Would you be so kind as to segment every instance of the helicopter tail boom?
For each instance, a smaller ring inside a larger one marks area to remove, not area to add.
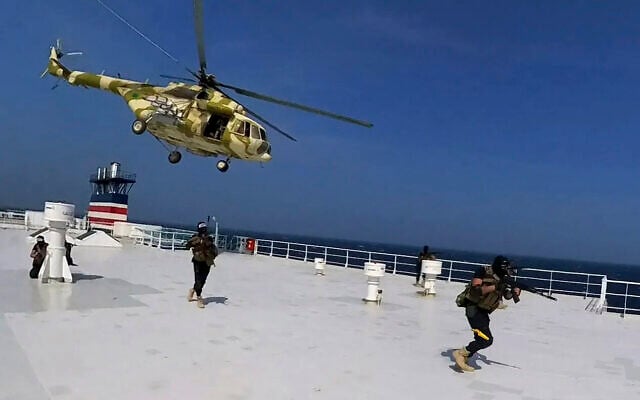
[[[57,78],[65,80],[68,83],[75,86],[89,87],[109,91],[115,94],[122,94],[119,88],[127,88],[129,89],[142,86],[150,86],[143,83],[129,80],[112,77],[100,74],[94,74],[86,72],[71,70],[61,63],[60,59],[63,54],[57,47],[51,47],[51,51],[47,68],[40,77],[44,77],[47,73]]]

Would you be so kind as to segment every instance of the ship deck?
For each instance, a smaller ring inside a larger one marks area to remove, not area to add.
[[[472,336],[462,309],[456,307],[453,300],[463,285],[438,281],[436,297],[419,297],[410,277],[387,275],[382,278],[383,304],[365,304],[366,278],[361,270],[327,266],[325,277],[315,276],[313,264],[275,258],[227,253],[220,255],[203,292],[207,305],[203,310],[185,299],[193,278],[189,254],[133,245],[116,248],[74,247],[74,284],[53,283],[44,284],[28,279],[30,246],[24,230],[0,230],[0,355],[0,399],[227,399],[466,399],[581,399],[640,398],[639,317],[622,318],[614,314],[597,315],[583,311],[588,301],[580,297],[560,296],[557,302],[523,292],[522,302],[491,314],[495,343],[470,363],[479,369],[469,374],[455,369],[451,351],[469,342]]]

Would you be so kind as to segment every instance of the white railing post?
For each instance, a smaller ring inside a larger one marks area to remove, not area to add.
[[[304,262],[308,261],[307,260],[308,252],[308,245],[305,244],[305,251]]]
[[[287,248],[286,259],[289,259],[290,248],[290,244],[291,243],[287,242]]]
[[[597,304],[598,304],[598,309],[600,309],[605,306],[604,305],[606,301],[607,285],[607,277],[606,275],[602,277],[600,297]]]
[[[551,271],[550,274],[550,279],[548,291],[548,295],[551,296],[552,292],[551,293],[552,288],[553,278],[553,271]]]
[[[448,278],[448,282],[452,282],[451,281],[453,266],[453,261],[450,261],[450,264]]]
[[[175,231],[172,235],[172,242],[171,247],[172,251],[175,251]]]
[[[371,262],[372,260],[372,254],[370,251],[369,254],[368,261]]]
[[[273,245],[273,241],[271,241],[270,254],[271,258],[273,255],[273,250],[274,246]]]
[[[627,305],[628,293],[629,283],[626,283],[625,296],[624,306],[623,313],[622,317],[624,318],[626,313]]]
[[[327,262],[327,253],[328,249],[329,248],[325,247],[324,252],[324,260],[326,264]]]
[[[345,268],[348,267],[349,251],[350,250],[346,250]]]
[[[396,274],[397,268],[397,255],[395,255],[394,258],[394,263],[393,274]]]
[[[588,297],[589,291],[590,274],[588,275],[587,276],[587,280],[585,294],[584,299],[586,299]]]

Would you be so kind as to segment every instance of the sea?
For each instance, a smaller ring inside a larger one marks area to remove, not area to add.
[[[525,255],[517,255],[506,252],[502,254],[510,259],[512,263],[520,268],[531,268],[607,275],[608,279],[613,280],[640,282],[640,265],[635,265],[611,262],[607,263],[582,260],[574,260]],[[243,236],[260,239],[307,244],[321,246],[359,250],[360,251],[417,256],[422,249],[422,246],[390,244],[352,240],[326,238],[322,237],[252,231],[248,230],[228,229],[221,228],[219,234],[229,236]],[[493,253],[433,247],[429,246],[430,251],[436,253],[437,258],[465,262],[490,264],[497,254]],[[193,226],[189,226],[177,224],[155,223],[166,227],[194,231]]]

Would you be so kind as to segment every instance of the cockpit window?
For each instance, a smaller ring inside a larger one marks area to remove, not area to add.
[[[256,125],[250,124],[251,130],[251,138],[256,139],[260,139],[260,136],[258,128]]]
[[[266,140],[266,133],[264,129],[260,128],[259,130],[261,139],[264,140]]]
[[[240,121],[238,132],[239,133],[247,137],[251,136],[250,135],[250,124],[244,121]]]

